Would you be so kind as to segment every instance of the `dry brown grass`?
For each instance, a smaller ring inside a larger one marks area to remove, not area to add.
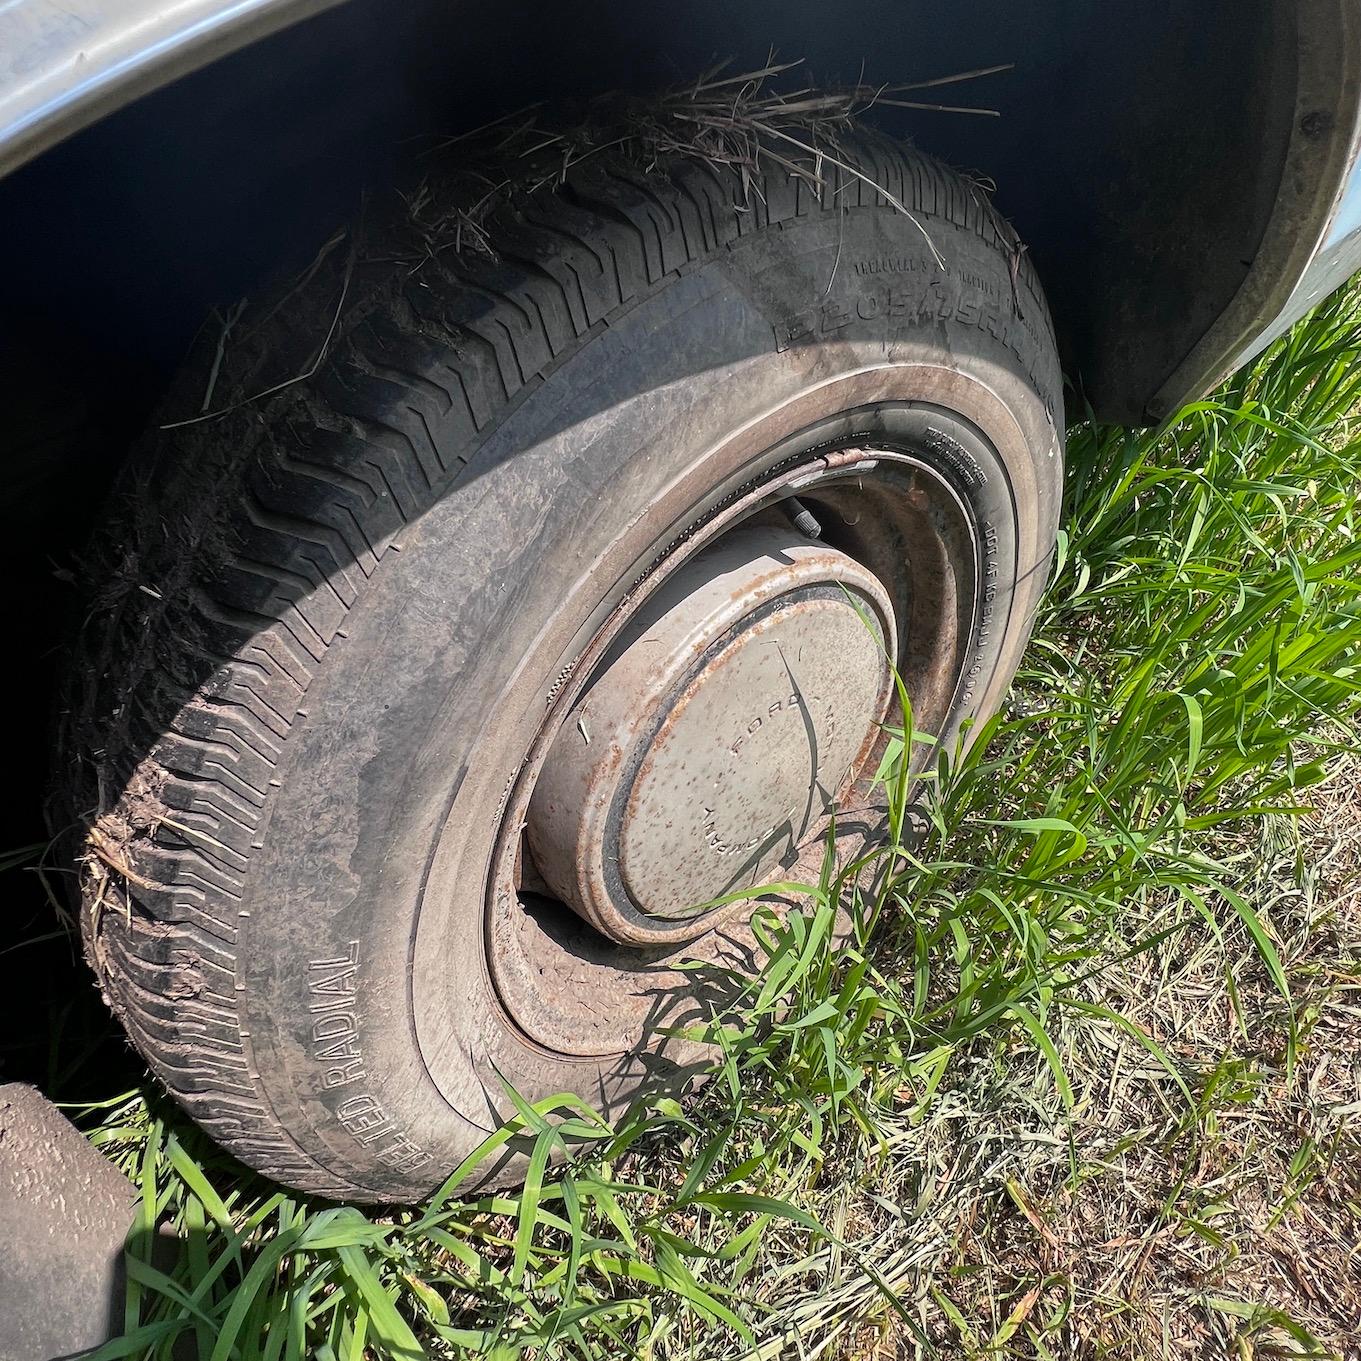
[[[741,176],[743,204],[759,199],[764,173],[776,165],[819,195],[837,193],[837,184],[864,181],[916,224],[916,219],[892,193],[856,167],[843,142],[873,109],[889,107],[995,117],[998,111],[980,104],[948,103],[921,97],[922,93],[975,81],[1010,69],[1008,65],[995,65],[908,83],[823,86],[810,83],[800,61],[779,62],[773,56],[764,67],[734,74],[718,66],[688,84],[644,99],[610,93],[574,109],[549,111],[536,104],[432,148],[449,163],[441,179],[423,182],[406,200],[411,222],[423,233],[429,250],[496,254],[486,223],[498,209],[563,184],[569,172],[598,157],[613,155],[645,174],[663,160],[679,159],[735,171]]]
[[[977,1176],[986,1134],[970,1129],[958,1149],[969,1191],[930,1219],[944,1250],[900,1282],[921,1322],[920,1334],[875,1307],[839,1351],[846,1361],[918,1355],[1127,1358],[1315,1356],[1361,1357],[1361,761],[1353,760],[1317,791],[1297,839],[1284,818],[1265,823],[1259,843],[1232,848],[1254,864],[1258,904],[1282,942],[1300,1029],[1299,1059],[1291,1072],[1285,1066],[1286,1010],[1246,938],[1187,932],[1169,949],[1145,952],[1106,972],[1089,987],[1089,998],[1117,1011],[1159,1042],[1187,1074],[1196,1098],[1195,1114],[1145,1048],[1113,1026],[1085,1017],[1064,1026],[1065,1067],[1082,1078],[1070,1126],[1036,1112],[1012,1133],[1017,1146]],[[1019,1089],[1012,1094],[1013,1116],[1026,1111]]]

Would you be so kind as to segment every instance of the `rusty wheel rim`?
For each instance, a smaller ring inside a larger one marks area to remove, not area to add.
[[[969,656],[983,588],[977,569],[979,528],[949,479],[911,446],[898,447],[881,435],[804,447],[716,505],[698,509],[585,646],[557,693],[508,795],[498,831],[487,895],[486,954],[488,981],[504,1012],[527,1044],[544,1052],[603,1060],[650,1046],[649,1033],[692,1020],[713,1001],[694,997],[693,976],[676,971],[680,960],[710,960],[743,970],[753,967],[753,945],[745,923],[755,901],[742,897],[693,915],[680,907],[675,885],[684,859],[649,875],[629,866],[611,876],[603,854],[582,869],[579,822],[568,836],[552,819],[581,783],[581,762],[559,770],[552,759],[580,719],[591,734],[591,694],[607,694],[606,733],[637,666],[629,654],[673,602],[691,603],[707,565],[801,549],[806,565],[787,575],[772,595],[758,589],[737,633],[743,636],[782,611],[769,603],[820,607],[844,644],[851,611],[862,643],[857,668],[866,675],[871,650],[881,662],[851,744],[856,749],[823,805],[797,822],[799,835],[773,858],[783,880],[816,881],[833,812],[853,854],[876,836],[883,814],[871,780],[890,738],[891,657],[909,687],[918,728],[937,732],[970,693]],[[664,715],[624,752],[593,827],[604,834],[591,847],[637,849],[642,844],[620,820],[667,728]],[[706,645],[679,677],[669,672],[651,691],[675,698],[735,635],[709,619],[698,631]],[[671,890],[659,912],[638,901],[637,886],[662,881]],[[811,513],[822,533],[812,541],[794,523],[801,511]],[[655,809],[667,784],[661,779],[651,791]],[[772,867],[763,855],[752,872]]]

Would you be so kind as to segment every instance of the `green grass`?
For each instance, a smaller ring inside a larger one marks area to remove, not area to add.
[[[535,1151],[523,1192],[461,1200],[459,1171],[427,1207],[388,1215],[310,1203],[244,1175],[148,1087],[83,1114],[91,1138],[142,1186],[142,1211],[129,1245],[125,1336],[100,1357],[332,1358],[534,1354],[568,1357],[890,1354],[940,1356],[1155,1355],[1136,1315],[1144,1285],[1086,1280],[1060,1215],[1097,1202],[1132,1234],[1211,1256],[1200,1278],[1164,1292],[1163,1338],[1183,1326],[1246,1357],[1255,1339],[1311,1355],[1339,1346],[1274,1301],[1226,1289],[1224,1210],[1206,1166],[1247,1167],[1242,1120],[1316,1061],[1318,1029],[1336,995],[1336,963],[1314,969],[1319,914],[1298,918],[1311,868],[1294,829],[1314,787],[1355,744],[1361,548],[1355,535],[1361,454],[1361,310],[1355,293],[1330,300],[1254,366],[1155,436],[1086,427],[1073,434],[1060,560],[1010,702],[964,753],[942,753],[918,794],[925,835],[881,852],[872,889],[828,866],[805,911],[763,924],[764,970],[715,1026],[715,1076],[686,1110],[663,1099],[610,1127],[570,1097],[519,1110]],[[1253,1185],[1287,1227],[1332,1168],[1347,1131],[1337,1122],[1276,1150],[1294,1123],[1262,1127]],[[885,770],[898,833],[911,823],[897,766]],[[587,1148],[564,1172],[553,1156],[569,1143]],[[839,908],[855,920],[849,940],[832,930]],[[1197,1030],[1211,1012],[1226,1019],[1212,1035]]]

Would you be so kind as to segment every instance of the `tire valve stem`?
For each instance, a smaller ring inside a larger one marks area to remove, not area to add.
[[[822,526],[813,513],[796,497],[788,497],[786,502],[793,524],[802,534],[811,539],[820,539],[822,534]]]

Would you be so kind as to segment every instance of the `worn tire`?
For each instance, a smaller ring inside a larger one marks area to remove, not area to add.
[[[760,441],[885,396],[953,413],[990,451],[985,464],[924,427],[922,441],[992,533],[988,606],[966,717],[995,708],[1018,662],[1054,542],[1061,476],[1062,387],[1046,305],[1016,237],[970,182],[905,147],[868,136],[846,147],[864,177],[830,167],[822,193],[769,163],[748,196],[738,174],[683,158],[642,169],[590,157],[559,186],[524,196],[489,222],[495,259],[429,247],[429,230],[399,216],[342,244],[215,367],[214,336],[123,481],[66,703],[67,789],[91,828],[83,915],[88,951],[108,1000],[164,1085],[221,1144],[267,1175],[306,1192],[375,1201],[416,1198],[437,1184],[495,1122],[492,1065],[530,1096],[570,1087],[608,1107],[624,1097],[591,1064],[529,1052],[476,997],[466,890],[518,741],[517,716],[541,706],[557,678],[549,665],[522,675],[530,641],[579,569],[629,533],[636,553],[675,520],[670,487],[733,430],[760,427]],[[433,847],[452,824],[469,849],[436,866]],[[280,354],[294,356],[276,391],[260,395]],[[330,340],[313,373],[306,358],[321,334]]]

